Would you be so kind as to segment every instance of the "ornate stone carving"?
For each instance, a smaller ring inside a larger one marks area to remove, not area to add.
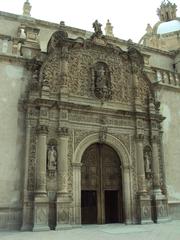
[[[47,136],[48,132],[48,126],[44,125],[39,125],[37,128],[37,133],[40,134],[46,134]]]
[[[35,129],[33,128],[31,128],[30,138],[30,142],[29,157],[28,175],[28,184],[27,188],[29,191],[33,191],[35,188],[35,166],[36,150],[36,140]]]
[[[74,149],[76,149],[76,148],[81,141],[86,137],[89,135],[93,134],[94,132],[95,134],[95,131],[81,130],[77,130],[79,129],[75,130],[74,131]]]
[[[47,211],[45,207],[37,207],[36,218],[36,223],[41,224],[41,223],[45,223],[47,218]]]
[[[69,209],[63,208],[65,209],[60,209],[60,211],[58,213],[58,222],[61,223],[65,223],[65,224],[69,223]]]
[[[64,81],[65,80],[64,78],[60,78],[60,71],[62,64],[61,60],[60,62],[60,57],[59,52],[53,52],[49,54],[46,60],[42,66],[40,73],[40,81],[43,86],[49,86],[51,94],[52,93],[57,93],[59,90],[59,86],[66,84]]]
[[[68,136],[69,135],[69,131],[67,127],[60,127],[58,130],[58,134],[61,136]]]
[[[55,50],[61,48],[62,51],[62,49],[66,39],[68,38],[68,34],[64,29],[64,28],[60,26],[60,29],[58,31],[54,32],[48,44],[48,52],[54,51]]]
[[[146,219],[147,217],[148,219],[151,215],[150,210],[151,212],[150,206],[146,206],[146,205],[142,207],[142,217]]]
[[[107,127],[106,126],[102,126],[100,129],[99,134],[99,142],[102,143],[106,141],[107,133]]]
[[[30,81],[28,86],[29,90],[38,90],[40,89],[40,85],[39,78],[40,70],[42,63],[38,61],[35,59],[33,59],[29,64],[28,62],[28,67],[32,72],[32,79]]]

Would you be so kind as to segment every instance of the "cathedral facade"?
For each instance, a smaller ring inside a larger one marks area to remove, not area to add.
[[[158,41],[157,33],[150,26],[139,44],[115,38],[109,20],[106,26],[106,34],[103,35],[101,24],[96,20],[93,24],[94,32],[88,32],[66,26],[63,21],[59,25],[35,19],[30,16],[30,3],[26,0],[22,16],[0,12],[1,23],[10,26],[6,29],[2,28],[0,37],[1,101],[2,106],[1,133],[2,159],[1,167],[0,228],[5,229],[38,230],[53,230],[66,229],[79,226],[83,224],[95,224],[116,223],[133,224],[156,223],[180,218],[179,158],[180,154],[179,149],[180,119],[178,103],[180,99],[180,53],[176,43],[180,29],[170,33],[174,38],[173,46],[169,47],[169,33],[161,33],[166,45]],[[164,10],[169,21],[180,21],[176,16],[176,6],[168,2],[163,2],[158,12],[161,18],[159,25],[168,19],[163,18]],[[174,14],[168,15],[169,11]]]

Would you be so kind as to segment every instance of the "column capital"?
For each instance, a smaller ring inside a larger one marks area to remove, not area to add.
[[[59,136],[63,137],[67,137],[69,134],[69,129],[66,127],[60,127],[60,129],[59,127],[57,131]]]
[[[44,125],[40,125],[36,127],[38,128],[36,130],[38,134],[42,134],[46,135],[48,132],[48,126]]]
[[[82,167],[82,163],[78,163],[74,162],[72,164],[73,168],[78,168],[76,169],[80,168],[79,169]]]
[[[152,143],[159,143],[160,137],[159,139],[159,135],[152,135],[152,139],[151,137]]]
[[[144,139],[144,134],[140,133],[137,133],[136,136],[136,140],[139,141],[143,141]]]
[[[127,170],[128,171],[133,170],[133,166],[131,165],[125,165],[124,167],[123,165],[123,170]]]

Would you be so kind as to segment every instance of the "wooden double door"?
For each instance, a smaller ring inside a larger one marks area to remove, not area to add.
[[[121,163],[119,158],[117,154],[110,146],[103,144],[96,143],[87,148],[82,157],[81,187],[81,218],[82,224],[100,224],[109,223],[124,222],[123,209],[122,183]]]

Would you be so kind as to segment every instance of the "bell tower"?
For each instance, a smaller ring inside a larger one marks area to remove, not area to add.
[[[176,14],[177,8],[176,4],[173,4],[167,0],[165,0],[161,3],[160,8],[157,9],[157,14],[159,17],[160,21],[165,22],[170,21],[176,19]]]

